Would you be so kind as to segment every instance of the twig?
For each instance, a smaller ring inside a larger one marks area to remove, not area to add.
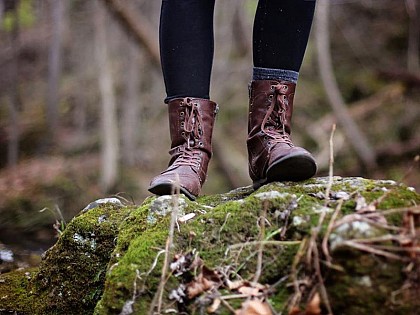
[[[381,211],[381,214],[385,215],[402,212],[407,212],[420,213],[420,205],[414,205],[416,206],[401,208],[396,208],[384,210]],[[367,217],[374,216],[374,214],[366,214],[363,216]]]
[[[220,298],[221,301],[224,306],[230,310],[228,311],[230,311],[234,314],[236,313],[232,306],[225,300],[222,298]]]
[[[320,262],[318,250],[317,246],[313,246],[314,262],[314,266],[320,289],[320,291],[322,298],[323,299],[329,315],[333,315],[333,314],[326,289],[324,284],[324,280],[321,273]]]
[[[329,165],[329,171],[328,184],[326,188],[325,197],[325,206],[327,206],[329,199],[331,189],[333,182],[333,167],[334,161],[333,142],[333,138],[336,127],[336,124],[333,124],[330,136],[329,143],[330,150]]]
[[[289,278],[289,275],[285,275],[287,276],[284,276],[277,281],[269,287],[272,288],[273,288],[273,289],[277,287],[279,285],[285,281]]]
[[[246,246],[258,246],[262,244],[265,245],[287,246],[290,245],[297,245],[301,244],[302,241],[275,241],[263,240],[261,241],[254,241],[243,243],[233,244],[228,247],[230,251],[230,249],[242,248]]]
[[[357,242],[360,243],[367,243],[365,244],[381,242],[393,241],[397,241],[397,242],[407,238],[406,236],[399,236],[391,235],[387,234],[382,236],[369,238],[359,239],[352,239],[351,241]]]
[[[301,293],[299,287],[299,282],[297,278],[297,267],[303,256],[308,247],[307,245],[308,241],[308,238],[304,238],[301,243],[297,253],[296,254],[293,260],[293,261],[291,269],[291,276],[293,283],[295,293],[294,294],[292,298],[290,303],[289,308],[290,309],[299,303],[301,298]]]
[[[123,28],[130,34],[132,35],[136,42],[142,46],[145,50],[152,63],[156,66],[160,66],[159,46],[153,31],[153,26],[149,23],[145,17],[141,15],[141,11],[133,9],[131,2],[123,2],[116,0],[103,0],[107,7],[120,23]]]
[[[289,225],[289,219],[292,212],[297,206],[298,202],[303,196],[303,194],[297,201],[295,198],[290,202],[285,211],[286,211],[286,218],[285,218],[283,227],[281,229],[280,239],[284,239]]]
[[[321,213],[319,218],[317,227],[312,229],[311,234],[310,242],[309,242],[307,254],[307,264],[310,265],[311,265],[311,256],[313,252],[313,248],[317,246],[317,242],[316,241],[317,239],[322,226],[322,224],[326,216],[326,211],[321,212]]]
[[[379,213],[375,212],[368,217],[367,215],[369,214],[351,214],[347,215],[339,220],[334,224],[333,229],[335,229],[340,226],[344,224],[351,223],[356,221],[360,221],[365,222],[373,226],[389,230],[395,231],[399,231],[403,230],[403,228],[392,226],[378,222],[374,220],[370,219],[370,217],[377,217]]]
[[[220,241],[220,237],[221,233],[227,222],[227,221],[231,214],[232,213],[228,212],[225,217],[225,219],[222,225],[219,230],[218,240],[219,239]]]
[[[362,244],[351,240],[348,240],[343,242],[339,245],[343,245],[351,247],[374,254],[386,257],[392,259],[403,261],[407,261],[407,259],[394,254],[392,254],[382,250],[373,248],[373,247]]]
[[[322,242],[322,246],[323,252],[329,264],[331,263],[331,257],[329,253],[328,246],[328,240],[331,233],[333,229],[334,224],[343,204],[343,199],[339,199],[337,206],[332,216],[328,225],[327,230],[325,234]]]
[[[401,247],[384,245],[370,245],[374,248],[378,249],[391,251],[398,252],[407,252],[416,253],[420,253],[420,248],[410,247],[404,247],[406,248]]]
[[[261,222],[259,234],[259,245],[257,259],[257,268],[254,276],[253,283],[257,283],[261,275],[262,268],[263,254],[264,242],[263,242],[265,235],[265,223],[268,204],[267,200],[263,202],[262,213],[260,220]]]
[[[143,287],[142,287],[141,291],[143,291],[146,283],[146,280],[147,278],[154,269],[156,266],[160,255],[166,252],[164,251],[166,250],[160,250],[157,254],[152,265],[149,269],[145,274],[140,274],[139,277],[144,275],[143,283]]]
[[[404,182],[408,176],[412,174],[412,172],[413,168],[419,165],[420,159],[420,155],[416,155],[413,160],[409,168],[399,181],[400,182]]]
[[[180,177],[176,176],[176,180],[173,186],[172,201],[173,199],[173,207],[172,211],[168,237],[166,242],[165,251],[164,263],[162,267],[161,277],[159,285],[154,297],[150,306],[149,313],[150,315],[154,314],[155,305],[157,308],[157,313],[160,314],[162,305],[164,287],[166,283],[167,279],[166,275],[169,264],[170,255],[170,251],[173,245],[173,239],[175,227],[177,219],[178,211],[178,202],[180,193],[179,182],[179,178]]]

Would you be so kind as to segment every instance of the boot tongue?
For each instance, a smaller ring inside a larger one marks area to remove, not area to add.
[[[288,128],[287,116],[287,112],[289,109],[289,101],[287,95],[289,88],[286,84],[279,83],[271,86],[273,93],[269,95],[270,104],[264,117],[261,126],[261,130],[266,134],[272,138],[275,142],[288,144],[289,146],[293,146],[293,145],[289,136],[290,134],[290,128]]]
[[[202,119],[200,113],[198,109],[199,104],[194,102],[187,98],[186,107],[186,111],[184,125],[184,134],[183,136],[186,141],[188,148],[197,147],[199,146],[200,141],[198,141],[202,135],[202,123],[203,125]]]

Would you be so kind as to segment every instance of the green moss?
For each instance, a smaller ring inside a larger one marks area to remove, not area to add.
[[[75,218],[67,227],[56,244],[46,253],[38,272],[34,275],[28,285],[28,289],[31,293],[32,305],[34,309],[29,312],[23,312],[29,314],[76,314],[90,314],[102,294],[102,287],[105,280],[105,270],[109,260],[111,252],[115,245],[114,240],[118,234],[118,226],[131,208],[117,208],[109,206],[103,206],[91,210]]]
[[[34,301],[31,295],[29,288],[29,281],[34,275],[37,271],[37,269],[28,269],[24,270],[18,270],[5,274],[0,274],[0,313],[25,313],[30,314],[33,308],[33,303]]]
[[[165,249],[171,217],[169,209],[157,208],[155,213],[150,213],[152,208],[156,208],[158,197],[146,198],[140,207],[115,207],[106,206],[95,208],[74,218],[61,236],[57,244],[47,252],[39,269],[30,281],[23,279],[21,274],[12,282],[15,294],[20,296],[16,303],[7,298],[9,309],[28,314],[92,314],[120,314],[123,308],[132,308],[132,314],[147,314],[160,282]],[[266,212],[264,240],[275,241],[264,245],[260,283],[274,286],[269,301],[277,312],[284,311],[292,293],[288,277],[300,243],[286,245],[279,241],[299,241],[311,234],[312,229],[318,225],[320,213],[325,211],[326,215],[318,241],[322,238],[332,214],[338,205],[338,201],[329,201],[326,207],[325,200],[316,196],[327,189],[328,178],[318,178],[299,183],[273,183],[262,187],[254,192],[248,187],[220,195],[199,197],[195,202],[184,199],[179,216],[193,212],[195,217],[175,229],[173,245],[168,254],[171,261],[175,255],[183,255],[194,250],[207,267],[227,273],[231,280],[239,279],[252,280],[258,267],[257,260],[259,246],[261,214]],[[342,247],[333,252],[333,262],[344,267],[345,273],[323,267],[323,272],[334,309],[336,314],[375,314],[374,309],[396,310],[396,314],[402,314],[402,308],[390,303],[389,296],[401,287],[405,280],[401,264],[358,251],[351,251]],[[377,206],[378,212],[385,209],[405,207],[420,203],[419,195],[405,187],[389,181],[373,181],[360,178],[343,178],[335,177],[331,188],[332,192],[346,192],[351,198],[343,203],[338,219],[355,212],[357,191],[369,202],[381,201]],[[163,309],[176,308],[174,301],[169,300],[169,293],[194,277],[192,270],[187,278],[168,275],[164,288],[162,304]],[[203,310],[193,301],[183,304],[185,313],[198,314]],[[388,224],[401,224],[401,215],[391,216],[387,214]],[[298,276],[310,276],[306,264],[300,263]],[[228,302],[235,308],[240,308],[243,299]],[[30,304],[35,308],[29,312],[24,306],[26,301],[37,301]],[[0,281],[0,293],[7,295],[5,287]],[[219,314],[229,314],[229,310],[222,306]],[[232,294],[225,289],[220,289],[221,294]]]

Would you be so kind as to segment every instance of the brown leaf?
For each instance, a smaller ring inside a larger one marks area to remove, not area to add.
[[[305,315],[317,315],[321,314],[321,310],[320,305],[321,300],[319,295],[317,291],[312,298],[307,304],[306,306]]]
[[[259,294],[259,290],[260,289],[246,286],[241,286],[243,287],[238,288],[238,292],[244,295],[251,296],[257,296]]]
[[[202,272],[194,279],[194,280],[187,284],[187,288],[186,291],[189,299],[191,299],[210,289],[214,287],[217,283],[204,277]]]
[[[219,275],[213,270],[204,265],[202,267],[202,273],[203,277],[214,282],[219,283],[221,282],[221,279]]]
[[[242,303],[242,308],[239,310],[235,311],[235,315],[271,315],[273,314],[269,305],[267,302],[263,302],[259,300],[255,299],[256,300],[245,301],[247,302]]]
[[[292,307],[289,311],[288,315],[300,315],[302,314],[300,309],[298,309],[300,308],[295,306],[293,307]]]
[[[221,300],[219,298],[215,298],[213,301],[213,303],[207,308],[207,312],[210,313],[215,313],[218,309],[221,303]]]
[[[226,281],[226,284],[229,290],[236,290],[241,287],[245,285],[245,282],[242,280],[230,281],[228,278]]]

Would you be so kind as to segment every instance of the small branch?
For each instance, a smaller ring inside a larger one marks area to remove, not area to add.
[[[317,49],[317,55],[321,79],[326,93],[333,110],[338,121],[342,126],[348,140],[355,150],[365,166],[371,168],[376,166],[376,156],[374,151],[366,138],[350,115],[339,89],[334,74],[330,47],[329,24],[329,0],[319,0],[317,9],[315,29]]]
[[[262,269],[263,255],[263,251],[264,245],[263,241],[265,237],[265,223],[267,211],[268,204],[267,200],[263,202],[263,204],[262,213],[260,217],[260,222],[259,241],[259,245],[257,259],[257,268],[254,277],[253,282],[256,283],[258,282],[261,275]]]
[[[167,274],[168,267],[170,262],[170,251],[173,246],[173,241],[175,226],[177,223],[177,218],[179,209],[178,204],[180,193],[179,178],[180,177],[176,176],[176,180],[173,186],[173,191],[172,196],[173,206],[170,223],[168,237],[166,242],[164,262],[162,268],[160,283],[150,306],[149,311],[149,315],[153,315],[155,307],[157,307],[157,313],[161,315],[161,310],[163,297],[164,287],[168,279]]]
[[[331,233],[333,229],[334,224],[341,209],[343,204],[343,199],[340,199],[336,208],[331,218],[322,242],[322,246],[323,252],[329,264],[331,263],[331,257],[329,253],[328,246],[328,240]]]
[[[344,243],[341,245],[350,247],[367,252],[392,259],[402,261],[407,261],[409,260],[405,258],[391,253],[389,253],[383,250],[373,248],[373,247],[355,242],[351,240],[350,240],[342,242]]]
[[[109,0],[102,0],[106,6],[119,22],[124,29],[130,34],[131,34],[137,43],[144,47],[154,65],[159,66],[160,64],[160,56],[158,42],[157,42],[154,30],[155,28],[148,23],[146,17],[141,15],[139,11],[134,9],[131,1]]]
[[[333,182],[333,169],[334,159],[334,155],[333,148],[334,150],[333,139],[334,133],[336,128],[336,124],[333,124],[330,136],[329,143],[330,150],[329,165],[329,171],[328,184],[326,188],[325,199],[325,206],[327,206],[329,199],[331,189]]]
[[[320,289],[320,292],[323,300],[328,311],[328,315],[333,315],[332,309],[329,300],[327,291],[325,287],[324,280],[322,276],[320,265],[320,260],[317,246],[313,246],[314,262],[314,266]]]
[[[247,246],[258,246],[262,244],[265,245],[285,246],[292,245],[298,245],[302,242],[300,241],[253,241],[251,242],[235,244],[229,246],[229,250],[232,249],[241,248]]]

